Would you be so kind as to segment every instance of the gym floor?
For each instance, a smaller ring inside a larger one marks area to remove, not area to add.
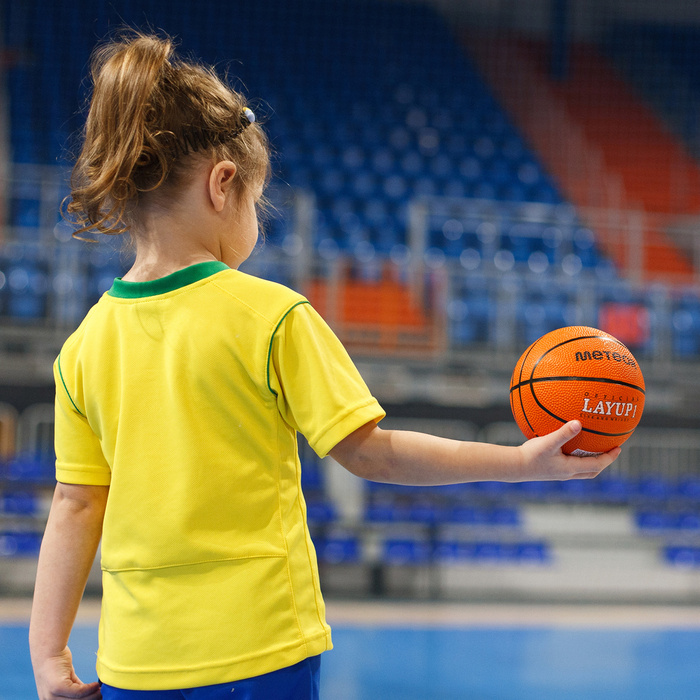
[[[458,604],[345,603],[329,601],[328,618],[334,630],[334,650],[324,655],[322,666],[322,697],[326,700],[589,700],[688,700],[697,698],[700,686],[700,609],[684,607],[467,605]],[[35,697],[27,644],[28,600],[0,601],[0,700],[29,700]],[[82,607],[71,641],[78,675],[87,680],[94,679],[98,605],[88,600]]]

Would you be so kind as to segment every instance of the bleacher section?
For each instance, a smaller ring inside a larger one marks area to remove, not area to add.
[[[254,109],[269,130],[276,153],[271,198],[280,210],[267,224],[267,242],[246,266],[246,270],[300,288],[350,345],[384,358],[411,350],[425,365],[437,359],[446,365],[479,351],[510,360],[535,339],[558,326],[582,324],[607,328],[647,362],[700,361],[700,298],[688,265],[683,284],[648,284],[640,266],[635,281],[623,276],[630,259],[613,260],[608,238],[628,239],[634,223],[614,224],[607,209],[597,217],[579,204],[516,110],[507,105],[436,12],[423,4],[358,0],[260,0],[247,4],[158,0],[121,3],[118,12],[109,3],[34,1],[0,3],[10,66],[7,71],[13,174],[7,190],[8,232],[0,249],[0,323],[6,328],[59,329],[65,336],[129,263],[129,254],[115,238],[93,244],[71,241],[71,228],[59,216],[73,135],[80,127],[88,54],[97,40],[124,23],[162,28],[182,41],[180,49],[227,68],[254,97]],[[367,483],[357,495],[356,512],[349,516],[328,478],[331,469],[302,445],[303,481],[310,525],[325,577],[340,565],[336,586],[339,591],[413,593],[414,584],[434,596],[464,585],[454,571],[497,571],[495,578],[472,579],[485,592],[503,570],[565,572],[565,588],[577,577],[576,565],[560,567],[572,545],[571,536],[557,532],[571,514],[594,525],[611,523],[612,546],[628,546],[650,565],[692,572],[700,566],[700,445],[668,431],[640,438],[612,472],[595,481],[509,485],[490,483],[420,490]],[[39,404],[17,414],[0,404],[0,560],[35,556],[53,482],[51,405]],[[464,426],[469,438],[509,443],[521,437],[500,425]]]
[[[132,12],[103,10],[96,19],[73,4],[70,11],[58,12],[54,4],[38,0],[33,4],[7,5],[6,42],[18,58],[8,72],[12,148],[15,162],[40,164],[64,162],[68,135],[81,123],[77,111],[83,92],[78,91],[92,42],[120,22],[138,23],[143,15],[182,39],[182,50],[192,50],[206,61],[229,62],[233,54],[237,60],[231,68],[247,86],[266,100],[269,130],[280,156],[278,171],[281,183],[311,191],[317,200],[312,239],[321,256],[347,251],[365,260],[380,255],[400,254],[407,241],[408,203],[416,197],[438,195],[522,202],[562,203],[561,194],[437,15],[432,9],[361,1],[336,3],[310,2],[262,2],[251,6],[222,8],[218,21],[210,24],[211,3],[205,3],[201,12],[172,12],[170,3],[152,0]],[[42,218],[36,191],[11,192],[10,224],[21,239],[36,238]],[[453,257],[464,241],[450,234],[431,243]],[[269,243],[283,243],[290,227],[277,219]],[[26,315],[39,316],[44,308],[39,301]],[[58,42],[61,29],[76,40]]]

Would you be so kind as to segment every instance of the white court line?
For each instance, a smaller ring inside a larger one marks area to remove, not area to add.
[[[347,602],[330,600],[326,602],[328,623],[341,627],[424,628],[562,628],[667,629],[671,628],[700,629],[700,606],[614,605],[479,604],[428,602]],[[0,599],[0,624],[27,624],[32,604],[29,599]],[[99,619],[100,600],[88,599],[82,602],[76,621],[78,625],[96,624]]]

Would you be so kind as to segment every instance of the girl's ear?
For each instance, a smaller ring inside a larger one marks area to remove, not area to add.
[[[219,162],[213,166],[209,176],[208,191],[211,202],[216,212],[223,211],[227,198],[231,195],[233,189],[232,186],[237,169],[236,165],[231,161],[225,160]]]

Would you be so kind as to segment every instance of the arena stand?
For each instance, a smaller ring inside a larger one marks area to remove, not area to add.
[[[344,340],[397,427],[412,427],[460,438],[515,443],[522,438],[507,414],[507,376],[521,350],[542,334],[562,325],[585,324],[609,329],[633,349],[650,381],[649,421],[635,434],[618,465],[598,481],[555,484],[479,484],[431,489],[409,489],[357,483],[301,445],[309,518],[327,586],[340,593],[436,597],[550,595],[557,581],[575,597],[656,596],[693,600],[700,557],[700,435],[693,417],[700,357],[700,304],[694,243],[687,243],[695,211],[632,210],[622,178],[605,170],[584,129],[566,108],[564,90],[528,60],[544,46],[502,36],[478,39],[453,27],[431,6],[369,1],[272,0],[244,5],[146,0],[137,8],[75,2],[62,7],[47,0],[2,4],[4,44],[15,58],[5,70],[12,168],[3,179],[6,203],[0,262],[0,558],[31,561],[36,554],[52,484],[51,362],[65,337],[129,262],[129,252],[118,239],[89,243],[71,240],[71,226],[59,213],[66,193],[71,134],[80,127],[81,81],[94,40],[122,21],[137,24],[144,18],[182,39],[182,49],[228,66],[252,94],[278,154],[270,195],[278,210],[266,224],[266,239],[245,270],[291,285],[306,294]],[[623,573],[615,569],[573,586],[581,552],[598,552],[598,564],[627,551],[632,570],[652,572],[648,586],[620,587]],[[651,275],[645,251],[658,233],[684,267],[680,274]],[[14,573],[0,587],[22,587]],[[610,25],[612,34],[634,29]],[[504,80],[517,69],[522,80]]]

